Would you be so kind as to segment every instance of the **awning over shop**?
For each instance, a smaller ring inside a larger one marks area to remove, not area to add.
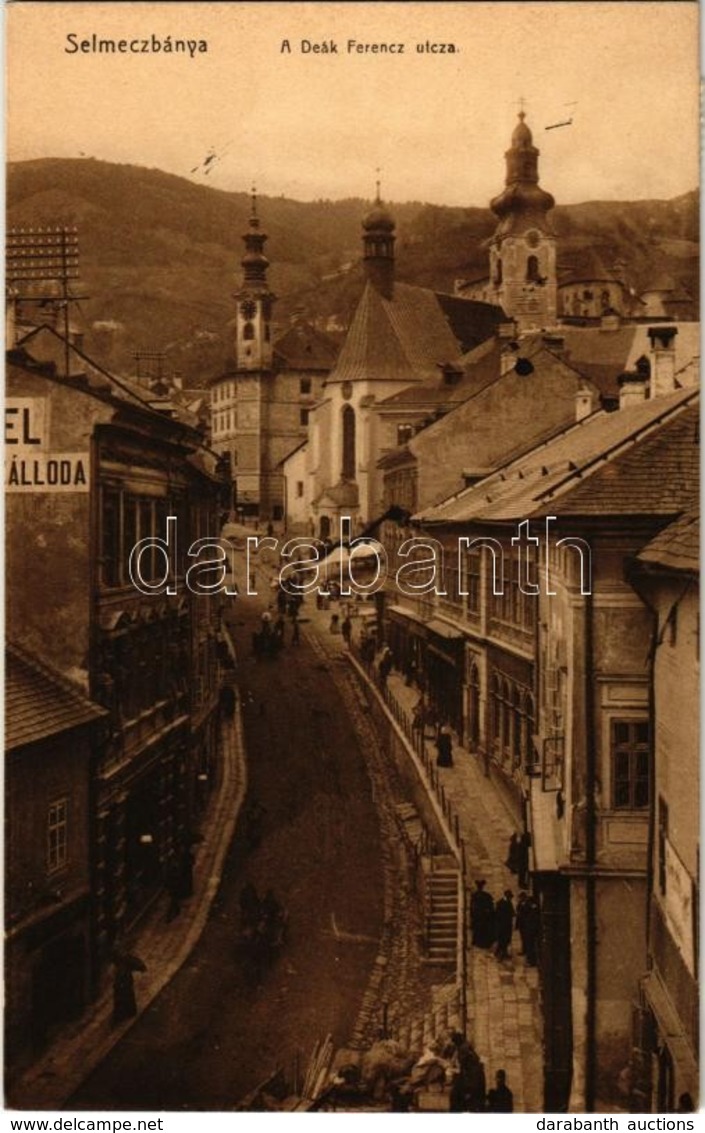
[[[387,608],[386,613],[394,621],[403,625],[411,632],[423,638],[427,637],[427,626],[424,619],[410,610],[401,606],[395,605]]]
[[[533,871],[538,872],[557,872],[564,855],[561,844],[559,821],[556,814],[556,792],[542,790],[541,780],[537,778],[529,779],[530,787],[529,800],[533,863]]]
[[[427,623],[427,627],[431,632],[448,641],[460,641],[465,637],[462,631],[438,619],[432,619]]]

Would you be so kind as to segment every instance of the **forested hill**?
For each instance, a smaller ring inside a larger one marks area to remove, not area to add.
[[[164,350],[169,371],[180,371],[188,385],[197,385],[220,368],[230,348],[230,326],[250,203],[248,193],[222,192],[155,169],[83,159],[45,159],[11,164],[8,169],[7,224],[13,226],[71,224],[79,229],[83,301],[79,312],[88,352],[115,370],[130,371],[134,350]],[[274,312],[282,330],[297,308],[315,318],[345,326],[361,288],[360,222],[371,202],[356,198],[302,202],[282,198],[259,197],[258,209],[268,241],[271,286],[279,298]],[[697,190],[668,201],[593,202],[556,208],[551,215],[559,244],[559,276],[599,263],[608,268],[622,260],[622,273],[637,291],[664,274],[698,295],[699,218]],[[496,222],[488,208],[452,208],[412,202],[390,204],[397,223],[397,274],[400,279],[450,292],[457,277],[474,278],[487,272],[487,243]]]

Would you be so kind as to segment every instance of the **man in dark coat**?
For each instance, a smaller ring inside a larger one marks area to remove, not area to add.
[[[460,1032],[453,1032],[451,1039],[454,1047],[453,1062],[455,1072],[451,1089],[450,1112],[484,1112],[486,1083],[483,1064],[474,1048]]]
[[[520,837],[515,831],[511,836],[509,844],[507,859],[505,865],[513,874],[517,874],[519,870],[521,849],[520,851]]]
[[[511,941],[514,924],[514,909],[511,890],[506,890],[502,898],[498,900],[495,906],[496,944],[496,955],[498,959],[503,960],[508,958],[508,952]]]
[[[488,1104],[487,1108],[490,1113],[513,1113],[513,1093],[506,1084],[506,1072],[503,1070],[498,1070],[495,1077],[496,1083],[496,1087],[488,1092],[487,1099]]]
[[[450,730],[445,724],[440,731],[436,742],[437,754],[437,758],[436,762],[439,767],[449,767],[453,766],[452,742]]]
[[[526,888],[529,883],[529,850],[531,843],[531,837],[529,833],[525,831],[520,838],[516,856],[517,864],[518,883],[521,888]]]
[[[521,938],[524,955],[528,966],[537,966],[537,948],[540,931],[540,914],[539,907],[535,899],[529,895],[525,895],[523,900],[517,909],[516,926]]]
[[[490,948],[494,940],[494,903],[490,894],[486,893],[484,888],[486,883],[484,879],[477,879],[476,888],[470,899],[470,913],[472,937],[472,944],[477,947]]]

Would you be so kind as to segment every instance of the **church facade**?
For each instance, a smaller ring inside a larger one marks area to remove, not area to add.
[[[309,413],[321,395],[323,383],[338,353],[335,342],[299,316],[283,334],[274,338],[273,310],[276,298],[267,280],[269,262],[263,250],[268,237],[261,229],[254,193],[248,227],[243,237],[245,253],[242,259],[242,282],[235,296],[236,304],[234,356],[211,384],[211,409],[212,441],[214,450],[229,457],[233,482],[233,508],[242,515],[255,515],[268,520],[283,519],[285,485],[280,464],[307,436]]]
[[[383,508],[382,474],[376,465],[381,457],[398,446],[401,428],[411,430],[426,417],[426,402],[405,405],[402,418],[383,409],[402,391],[452,383],[462,371],[462,353],[492,337],[503,316],[501,308],[403,283],[395,278],[395,221],[377,192],[377,199],[362,223],[363,263],[367,280],[339,357],[325,383],[323,397],[312,413],[307,445],[283,465],[288,499],[297,499],[298,507],[288,516],[293,530],[295,517],[309,514],[308,533],[325,539],[339,537],[341,516],[350,517],[355,531],[375,522]]]

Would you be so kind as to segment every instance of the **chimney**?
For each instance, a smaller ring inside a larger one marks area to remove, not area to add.
[[[597,396],[596,392],[585,386],[581,386],[576,392],[575,397],[575,418],[577,423],[592,414],[597,409]]]
[[[511,340],[504,343],[501,348],[500,355],[500,376],[503,376],[515,368],[518,356],[519,345],[515,340]]]
[[[619,410],[626,408],[632,405],[638,404],[646,400],[646,389],[648,381],[648,376],[643,369],[624,373],[617,379],[620,390],[619,401]]]
[[[648,328],[647,332],[651,345],[651,397],[658,397],[672,392],[676,389],[675,374],[675,337],[679,330],[672,326],[654,326]]]

